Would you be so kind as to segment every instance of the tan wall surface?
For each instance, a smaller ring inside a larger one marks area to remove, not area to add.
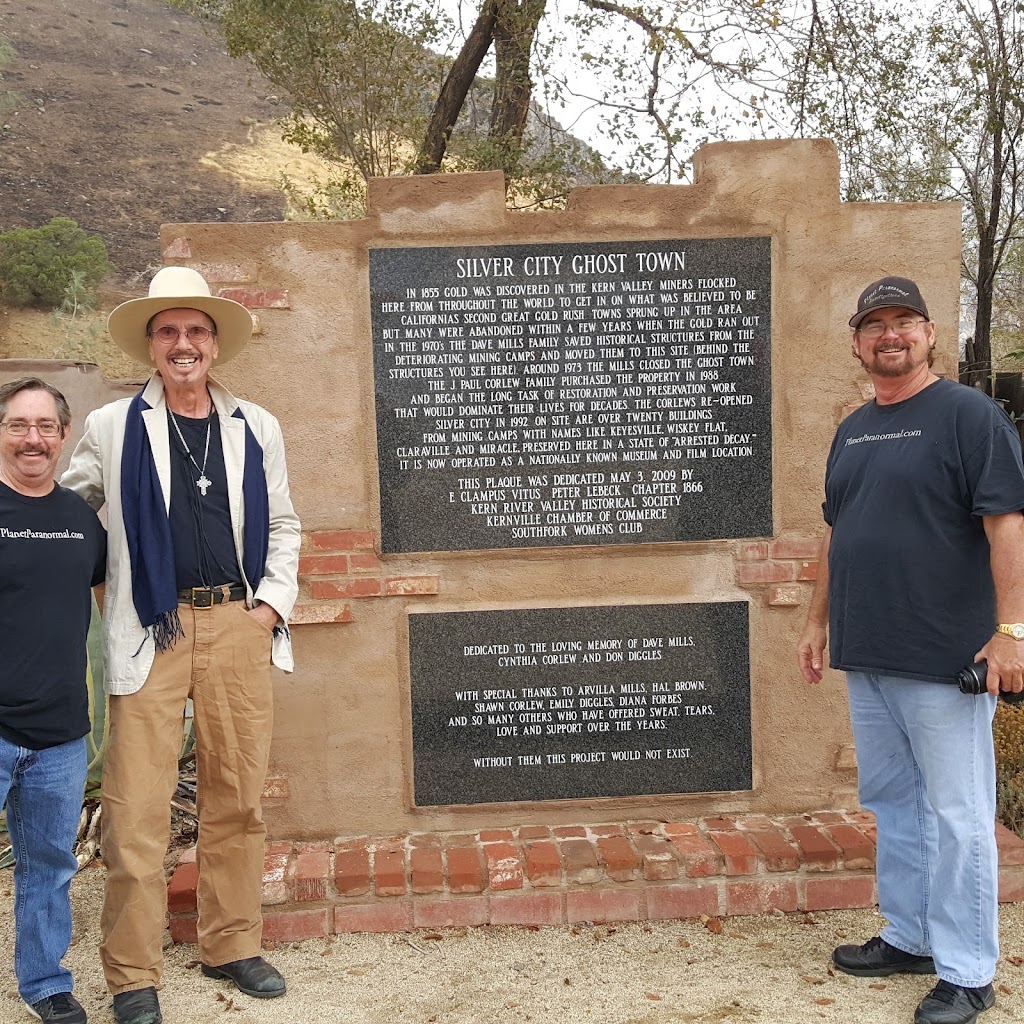
[[[137,384],[105,380],[95,364],[68,361],[25,359],[0,359],[0,384],[26,377],[37,377],[45,380],[60,390],[70,405],[72,416],[72,430],[63,448],[57,471],[57,477],[66,469],[72,453],[82,434],[86,415],[93,409],[122,397],[134,394],[139,389]],[[140,382],[146,378],[144,371],[140,365]]]
[[[375,544],[352,571],[370,596],[362,598],[348,573],[350,601],[316,601],[311,592],[315,579],[304,575],[300,618],[339,620],[293,627],[297,672],[276,677],[277,701],[268,813],[272,835],[305,838],[695,816],[721,813],[798,811],[856,804],[844,686],[835,672],[815,689],[801,681],[793,652],[810,597],[814,539],[820,536],[823,467],[831,438],[844,410],[865,400],[867,379],[850,354],[847,321],[863,286],[884,274],[901,274],[918,280],[937,325],[940,371],[956,373],[961,213],[957,204],[841,204],[836,154],[830,142],[814,140],[710,145],[697,153],[693,186],[605,186],[576,189],[565,211],[524,214],[505,210],[502,177],[495,173],[371,181],[367,218],[354,222],[167,225],[162,234],[165,262],[192,265],[257,312],[260,332],[251,345],[217,375],[229,388],[271,410],[284,424],[293,495],[307,537],[305,555],[332,548],[325,531],[357,531],[334,546],[347,551],[353,536]],[[707,238],[768,235],[772,240],[772,356],[775,538],[601,547],[381,555],[367,251],[371,247]],[[753,792],[423,808],[413,807],[407,615],[411,612],[749,599],[754,775]],[[99,395],[88,373],[62,366],[60,380],[78,417]],[[16,375],[2,363],[0,379]]]

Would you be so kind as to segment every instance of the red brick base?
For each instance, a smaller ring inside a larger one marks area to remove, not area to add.
[[[395,932],[421,928],[490,925],[548,925],[757,914],[779,909],[786,912],[870,907],[875,904],[873,818],[864,812],[826,811],[798,816],[707,818],[692,822],[633,822],[603,825],[493,829],[470,834],[424,833],[378,839],[343,839],[333,843],[268,842],[263,887],[265,942],[293,941],[346,932]],[[173,940],[195,942],[197,875],[194,849],[183,853],[167,890]],[[1024,901],[1024,842],[999,825],[995,826],[1000,853],[1000,900]]]

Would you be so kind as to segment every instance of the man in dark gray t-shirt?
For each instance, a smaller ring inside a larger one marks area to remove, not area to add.
[[[871,377],[876,397],[846,418],[835,436],[826,469],[823,540],[817,580],[798,654],[802,674],[809,683],[820,682],[826,639],[832,667],[846,671],[861,803],[876,815],[878,904],[888,923],[878,938],[834,949],[833,964],[850,975],[876,977],[897,973],[938,974],[939,982],[918,1005],[914,1024],[968,1024],[995,1002],[992,983],[998,952],[998,861],[995,840],[995,768],[991,723],[999,690],[1020,692],[1024,684],[1024,478],[1019,435],[1006,415],[984,394],[940,378],[932,370],[935,329],[916,283],[889,276],[865,288],[851,321],[853,353]],[[975,661],[987,661],[988,693],[964,694],[953,684],[958,670]]]
[[[15,941],[13,959],[19,994],[36,1017],[49,1024],[86,1024],[86,1013],[73,995],[73,975],[61,964],[73,934],[68,888],[77,868],[74,847],[88,765],[85,738],[89,731],[86,642],[91,610],[90,587],[104,582],[106,553],[105,533],[94,512],[80,497],[54,483],[54,471],[70,427],[70,411],[62,393],[38,378],[23,378],[0,387],[0,623],[0,807],[5,803],[15,862]]]

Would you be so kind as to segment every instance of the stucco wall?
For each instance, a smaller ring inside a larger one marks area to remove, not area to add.
[[[938,327],[939,371],[956,372],[961,212],[956,204],[841,204],[837,156],[831,143],[814,140],[710,145],[697,153],[693,186],[604,186],[577,189],[565,211],[523,214],[504,209],[502,176],[494,173],[374,180],[365,219],[344,223],[184,224],[163,227],[164,262],[195,266],[257,312],[260,334],[218,376],[228,387],[276,413],[285,430],[293,496],[307,537],[299,624],[293,628],[297,671],[277,678],[276,725],[267,806],[272,834],[297,838],[705,815],[718,813],[798,811],[856,803],[844,688],[834,672],[816,689],[801,681],[793,653],[812,585],[824,462],[834,429],[844,410],[865,400],[867,379],[850,354],[847,322],[861,288],[886,273],[917,279]],[[372,247],[732,237],[769,236],[772,241],[772,365],[774,537],[732,541],[381,556],[367,250]],[[749,600],[754,771],[753,792],[415,809],[413,805],[407,614],[411,612],[642,603]],[[54,380],[67,392],[77,417],[102,397],[90,375],[65,366]],[[16,375],[2,363],[0,378]]]

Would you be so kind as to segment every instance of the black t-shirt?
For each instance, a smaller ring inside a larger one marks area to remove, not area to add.
[[[1005,413],[984,393],[941,379],[905,401],[889,405],[867,404],[850,415],[838,429],[827,463],[824,517],[832,528],[829,558],[830,662],[833,667],[950,682],[991,636],[996,626],[995,597],[983,517],[1024,509],[1024,471],[1019,434]]]
[[[177,589],[241,582],[241,577],[231,527],[227,482],[218,415],[215,411],[210,418],[196,419],[173,414],[173,423],[169,423],[171,450],[171,483],[170,524],[174,551]],[[201,470],[210,483],[203,492],[197,485]],[[196,464],[186,455],[176,424]],[[206,451],[207,428],[210,437],[208,457]]]
[[[11,743],[31,749],[43,749],[81,738],[89,732],[86,641],[91,611],[91,587],[104,581],[106,554],[106,534],[92,509],[78,495],[57,485],[46,497],[27,497],[0,483],[0,735]]]

